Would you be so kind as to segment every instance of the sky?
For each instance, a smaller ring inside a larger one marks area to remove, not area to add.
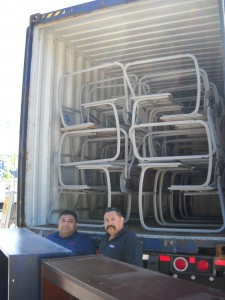
[[[19,137],[19,129],[20,111],[22,87],[23,68],[25,45],[26,29],[29,25],[29,16],[39,12],[41,14],[91,1],[89,0],[18,0],[12,0],[10,1],[2,1],[1,4],[0,31],[1,44],[0,49],[0,154],[17,155],[18,153]]]

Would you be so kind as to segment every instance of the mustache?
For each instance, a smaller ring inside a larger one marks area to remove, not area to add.
[[[109,225],[106,227],[106,231],[107,230],[111,227],[115,229],[116,229],[114,225]]]

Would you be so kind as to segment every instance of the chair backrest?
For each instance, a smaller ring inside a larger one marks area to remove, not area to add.
[[[72,109],[72,108],[64,106],[62,106],[61,109],[61,117],[62,125],[65,127],[71,126],[76,124],[79,123],[80,123],[81,115],[81,111]]]

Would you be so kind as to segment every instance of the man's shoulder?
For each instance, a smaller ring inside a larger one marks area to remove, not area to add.
[[[127,238],[131,238],[136,239],[137,237],[135,233],[130,230],[126,228],[124,228],[123,230],[122,228],[121,235],[122,236],[123,236]]]
[[[58,238],[59,236],[59,231],[55,231],[57,232],[54,232],[50,234],[47,236],[46,237],[47,239]]]
[[[77,238],[78,238],[83,241],[90,241],[91,239],[88,235],[78,232],[76,232],[76,234]]]

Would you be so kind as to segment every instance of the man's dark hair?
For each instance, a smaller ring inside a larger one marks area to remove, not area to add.
[[[60,217],[63,215],[72,215],[77,223],[77,215],[75,211],[69,210],[65,210],[60,213]]]
[[[121,212],[118,208],[113,207],[110,207],[106,208],[106,209],[104,213],[105,215],[105,213],[113,211],[117,213],[118,216],[122,217],[122,213]]]

